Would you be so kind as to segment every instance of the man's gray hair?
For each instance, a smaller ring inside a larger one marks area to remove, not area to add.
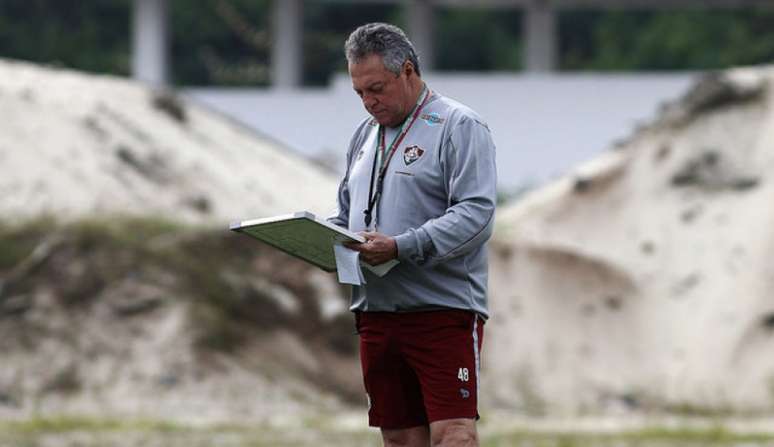
[[[386,69],[398,75],[401,71],[403,65],[407,60],[412,62],[416,73],[420,75],[419,59],[413,45],[402,30],[396,26],[384,23],[370,23],[359,27],[351,33],[345,44],[345,54],[349,63],[357,63],[373,54],[381,56]]]

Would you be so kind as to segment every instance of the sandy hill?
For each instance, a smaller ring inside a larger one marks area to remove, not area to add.
[[[77,415],[100,418],[200,421],[278,420],[291,422],[341,408],[343,402],[363,403],[355,342],[344,293],[330,275],[227,230],[230,221],[308,209],[321,215],[332,209],[337,181],[319,168],[275,142],[169,92],[156,92],[128,80],[0,60],[0,353],[0,419]]]
[[[321,213],[329,212],[334,204],[336,181],[321,169],[281,145],[213,112],[167,92],[155,92],[140,84],[117,77],[88,75],[74,71],[45,68],[31,64],[0,59],[0,216],[35,216],[45,212],[67,217],[109,213],[159,215],[191,221],[216,223],[308,209]]]
[[[120,219],[110,218],[55,224],[44,218],[22,227],[0,225],[0,420],[67,415],[101,419],[175,420],[188,422],[297,421],[322,412],[340,411],[344,402],[363,404],[353,325],[344,297],[331,275],[270,248],[251,243],[220,229],[203,230],[152,219]]]
[[[497,385],[497,395],[519,398],[500,402],[541,412],[555,410],[578,412],[649,409],[676,410],[696,414],[774,410],[774,269],[770,256],[774,247],[774,181],[774,68],[757,68],[735,70],[710,76],[693,86],[682,99],[664,107],[657,119],[616,148],[500,212],[492,275],[493,317],[489,339],[490,377]]]

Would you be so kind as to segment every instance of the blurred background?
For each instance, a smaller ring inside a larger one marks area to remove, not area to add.
[[[386,21],[403,27],[418,49],[423,76],[431,88],[473,107],[488,121],[498,150],[499,211],[490,253],[490,318],[485,341],[481,407],[483,446],[774,445],[774,271],[769,254],[774,247],[771,175],[774,171],[774,120],[771,116],[774,49],[774,3],[762,0],[86,0],[0,0],[0,446],[138,445],[380,445],[377,432],[366,429],[365,406],[347,291],[334,277],[247,238],[228,234],[227,223],[307,209],[324,216],[332,209],[349,139],[365,112],[351,87],[342,48],[348,33],[365,22]]]

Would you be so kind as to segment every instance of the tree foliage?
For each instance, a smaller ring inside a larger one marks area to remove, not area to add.
[[[170,13],[171,55],[174,83],[182,85],[267,85],[269,81],[269,62],[271,42],[270,17],[270,0],[201,0],[194,2],[187,0],[171,0]]]
[[[125,75],[129,73],[130,0],[1,0],[0,5],[0,57],[20,59],[65,66],[91,71]]]
[[[758,9],[660,11],[612,11],[586,10],[562,12],[559,17],[559,62],[561,70],[587,70],[606,71],[718,69],[732,66],[767,63],[774,60],[774,11],[773,7]],[[126,75],[130,74],[132,0],[0,0],[0,56],[54,64],[90,71]],[[172,81],[178,85],[219,85],[260,86],[269,84],[272,34],[271,0],[170,0]],[[438,70],[487,71],[516,71],[522,68],[522,12],[515,8],[438,8],[435,30],[437,49],[435,60]],[[303,82],[307,85],[325,85],[333,73],[347,69],[342,52],[343,41],[350,31],[360,24],[372,21],[384,21],[405,25],[404,9],[397,3],[374,3],[305,1],[303,22]]]
[[[501,10],[488,8],[450,8],[438,11],[436,29],[437,54],[436,59],[436,68],[441,70],[476,71],[512,71],[521,69],[521,33],[522,13],[517,9],[510,8]]]
[[[768,63],[774,61],[774,9],[746,10],[707,10],[640,12],[578,12],[565,14],[561,19],[561,31],[560,44],[562,57],[561,66],[565,70],[670,70],[717,69],[740,65]]]

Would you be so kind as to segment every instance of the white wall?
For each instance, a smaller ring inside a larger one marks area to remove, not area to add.
[[[678,97],[687,89],[696,74],[574,74],[570,75],[450,74],[431,74],[425,79],[432,89],[465,103],[476,110],[489,122],[498,150],[499,180],[502,187],[511,188],[556,177],[581,162],[610,147],[613,142],[630,134],[637,124],[654,116],[659,104]],[[184,93],[227,114],[309,156],[319,156],[327,151],[339,156],[337,165],[341,170],[351,132],[366,114],[346,77],[340,74],[329,88],[277,91],[266,89],[187,89]]]

